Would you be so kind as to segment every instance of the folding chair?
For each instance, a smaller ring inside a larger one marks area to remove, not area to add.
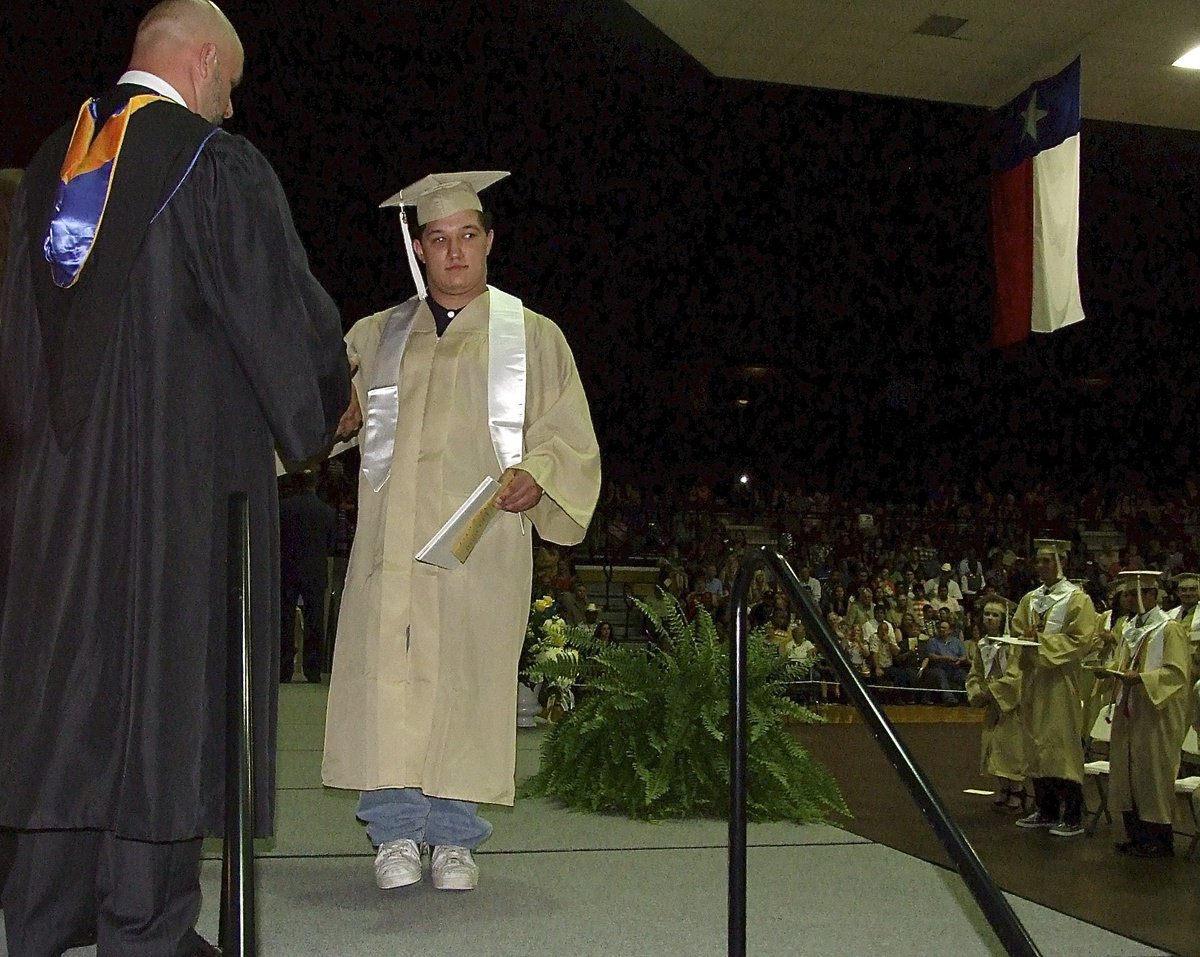
[[[1084,768],[1085,778],[1089,778],[1095,782],[1098,798],[1097,808],[1086,813],[1090,819],[1085,832],[1090,836],[1094,831],[1102,814],[1110,825],[1112,820],[1108,805],[1108,776],[1110,772],[1110,762],[1107,758],[1085,761]],[[1108,744],[1111,739],[1111,720],[1115,705],[1110,704],[1101,710],[1091,730],[1088,748],[1088,754],[1092,753],[1093,746],[1098,743]]]
[[[1175,794],[1186,798],[1193,822],[1193,832],[1189,835],[1181,835],[1190,837],[1190,843],[1186,853],[1186,857],[1191,857],[1200,843],[1200,809],[1197,804],[1200,799],[1200,774],[1176,779],[1174,786]],[[1200,746],[1198,742],[1196,729],[1192,727],[1188,731],[1182,746],[1182,757],[1183,763],[1194,765],[1200,764]]]

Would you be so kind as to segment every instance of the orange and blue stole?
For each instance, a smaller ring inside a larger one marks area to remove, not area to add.
[[[54,209],[44,245],[45,258],[50,265],[54,283],[61,288],[70,288],[78,279],[93,247],[103,220],[121,150],[132,114],[148,104],[168,98],[153,94],[140,94],[134,96],[108,118],[97,132],[97,99],[93,98],[82,106],[60,171]]]

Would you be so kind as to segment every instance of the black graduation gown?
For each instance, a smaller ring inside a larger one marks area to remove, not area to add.
[[[0,825],[21,828],[99,828],[133,839],[178,840],[221,830],[224,799],[227,497],[239,489],[250,497],[257,781],[256,826],[263,835],[272,829],[278,662],[278,537],[274,447],[290,460],[306,458],[325,448],[350,395],[339,311],[311,274],[279,182],[265,158],[245,139],[217,130],[137,245],[127,282],[115,290],[105,346],[96,351],[96,380],[86,417],[67,439],[52,425],[53,359],[46,353],[32,271],[49,269],[36,238],[49,212],[45,170],[57,171],[70,131],[53,136],[30,166],[15,203],[9,264],[0,307]],[[134,115],[121,164],[138,162],[133,149],[158,149],[153,135],[133,139],[139,123],[181,108],[164,102]],[[94,340],[71,342],[72,325],[65,325],[67,347],[94,346]]]

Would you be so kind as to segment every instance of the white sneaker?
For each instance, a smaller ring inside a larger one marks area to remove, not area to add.
[[[422,878],[421,851],[414,840],[402,839],[397,841],[385,842],[379,846],[375,862],[375,873],[377,885],[380,889],[394,889],[418,883]]]
[[[432,875],[434,887],[439,890],[469,891],[476,888],[479,877],[479,869],[473,858],[471,850],[460,846],[448,845],[439,845],[434,848],[432,854]]]
[[[1039,810],[1034,812],[1019,819],[1015,822],[1017,827],[1030,829],[1037,828],[1051,828],[1056,826],[1060,823],[1055,819],[1045,816]]]
[[[1060,837],[1068,837],[1081,836],[1085,834],[1086,830],[1082,823],[1076,824],[1069,824],[1064,821],[1058,823],[1049,829],[1049,834]]]

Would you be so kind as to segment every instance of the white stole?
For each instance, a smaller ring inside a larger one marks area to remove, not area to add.
[[[1155,671],[1163,666],[1165,626],[1171,619],[1160,608],[1154,607],[1146,613],[1143,623],[1139,625],[1136,618],[1132,619],[1127,623],[1122,637],[1128,649],[1128,670],[1134,670],[1138,656],[1145,646],[1145,657],[1141,672]],[[1118,687],[1115,701],[1119,704],[1123,700],[1126,689],[1123,683]]]
[[[1030,599],[1030,610],[1035,614],[1035,624],[1040,626],[1037,631],[1051,634],[1060,633],[1064,624],[1070,597],[1079,589],[1066,579],[1061,579],[1052,586],[1036,589]]]
[[[984,637],[979,641],[978,646],[983,667],[983,674],[985,678],[1000,677],[1007,669],[1007,651],[1004,643]]]
[[[519,299],[488,285],[489,308],[488,419],[493,445],[501,470],[514,466],[523,459],[527,368],[527,356],[523,307]],[[377,493],[389,478],[398,418],[399,373],[404,351],[420,300],[414,297],[396,307],[389,315],[382,330],[368,396],[362,445],[362,471]]]

